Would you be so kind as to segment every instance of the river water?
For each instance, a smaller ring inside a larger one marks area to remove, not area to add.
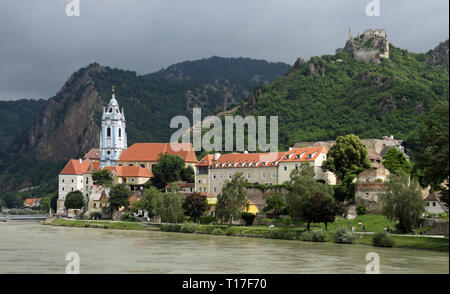
[[[387,248],[378,248],[361,245],[343,245],[327,243],[314,243],[294,241],[176,233],[170,233],[155,231],[127,231],[102,229],[57,227],[42,225],[35,221],[0,222],[0,274],[11,273],[64,273],[68,262],[65,260],[67,252],[77,252],[80,258],[80,273],[182,273],[186,274],[205,273],[335,273],[365,273],[367,262],[365,258],[367,253],[376,252],[380,258],[380,273],[449,273],[449,252],[437,252],[422,250]]]

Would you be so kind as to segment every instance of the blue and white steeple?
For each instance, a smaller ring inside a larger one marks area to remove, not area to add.
[[[126,123],[123,108],[121,112],[118,103],[115,97],[115,90],[113,85],[112,92],[112,97],[107,107],[103,109],[100,140],[100,151],[101,153],[100,168],[107,166],[116,166],[120,156],[121,152],[127,148]]]

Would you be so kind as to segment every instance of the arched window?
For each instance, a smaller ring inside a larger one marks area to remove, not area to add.
[[[118,136],[120,139],[121,135],[121,128],[119,128],[118,132]]]
[[[111,137],[111,129],[109,126],[107,129],[107,137]]]
[[[112,111],[112,108],[109,108],[108,113],[112,113],[113,109]]]

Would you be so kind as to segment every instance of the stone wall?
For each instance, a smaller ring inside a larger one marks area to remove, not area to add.
[[[385,188],[383,183],[355,183],[355,202],[356,206],[365,205],[367,213],[374,214],[381,214],[382,210],[382,206],[378,195],[385,193]]]
[[[247,198],[249,200],[253,202],[260,212],[262,212],[265,206],[267,198],[274,194],[276,192],[280,191],[284,194],[286,194],[289,192],[285,189],[281,188],[271,188],[263,190],[256,188],[246,188]]]
[[[421,226],[430,227],[432,228],[426,233],[429,234],[449,234],[449,223],[447,220],[443,220],[426,218],[425,219],[421,219],[420,222]]]

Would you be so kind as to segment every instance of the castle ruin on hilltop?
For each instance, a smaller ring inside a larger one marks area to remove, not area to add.
[[[354,39],[349,29],[349,37],[344,48],[340,48],[336,50],[336,53],[344,52],[345,51],[352,52],[353,56],[356,60],[360,60],[368,62],[380,63],[382,58],[389,59],[389,42],[387,39],[387,35],[385,29],[369,29],[365,30],[363,34],[358,34]]]

